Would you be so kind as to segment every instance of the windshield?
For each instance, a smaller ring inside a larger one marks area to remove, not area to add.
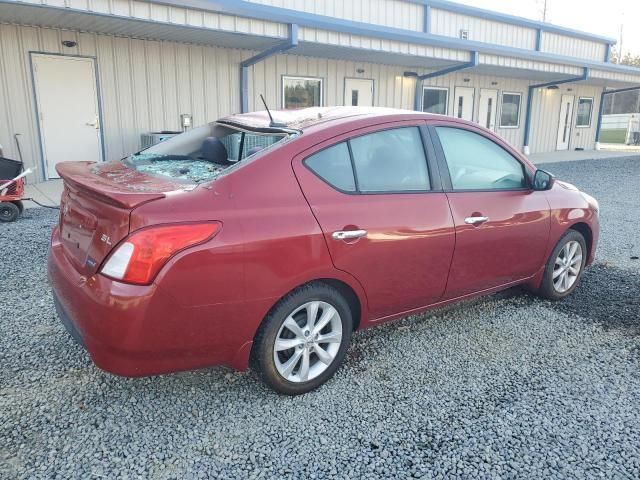
[[[214,123],[193,129],[123,159],[124,164],[132,169],[149,175],[169,178],[190,183],[200,183],[213,180],[227,169],[287,139],[291,135],[284,133],[263,133],[246,131]]]

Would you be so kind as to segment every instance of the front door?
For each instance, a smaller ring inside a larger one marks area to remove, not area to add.
[[[562,95],[561,100],[561,104],[559,122],[557,141],[557,150],[567,150],[570,148],[571,128],[573,113],[574,96],[570,95]]]
[[[373,92],[374,84],[372,79],[367,79],[345,78],[344,106],[364,106],[369,107],[373,106]]]
[[[470,121],[473,121],[474,103],[474,88],[468,87],[455,87],[455,97],[453,113],[454,117]]]
[[[550,214],[545,192],[532,191],[529,187],[524,166],[508,148],[498,139],[472,127],[461,128],[454,124],[441,123],[433,128],[434,135],[438,140],[442,171],[456,231],[456,243],[445,298],[450,299],[468,295],[528,278],[536,274],[543,264],[549,231]]]
[[[439,178],[428,168],[421,130],[412,123],[401,122],[390,125],[371,127],[340,136],[312,148],[293,160],[294,171],[314,215],[320,224],[335,267],[349,273],[358,280],[366,292],[371,319],[379,319],[437,302],[444,292],[455,241],[453,224],[446,194],[439,190]]]
[[[480,92],[479,108],[478,123],[488,129],[495,131],[495,126],[497,107],[498,91],[493,89],[481,89]]]
[[[55,168],[57,163],[65,161],[102,161],[102,152],[97,88],[94,59],[90,58],[37,54],[33,54],[33,75],[44,164],[48,178],[59,178]]]

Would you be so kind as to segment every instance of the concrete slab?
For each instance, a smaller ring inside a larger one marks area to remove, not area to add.
[[[27,184],[25,187],[25,198],[32,198],[36,201],[44,205],[55,206],[59,206],[61,196],[63,189],[63,183],[61,179],[57,179],[35,184]],[[25,201],[24,204],[27,209],[40,206],[31,201]]]
[[[640,153],[640,148],[636,147],[632,147],[620,146],[627,148],[613,149],[605,149],[602,146],[600,150],[588,150],[580,151],[570,150],[532,154],[528,156],[529,160],[535,164],[551,163],[571,161],[590,160],[625,157],[628,156],[638,156]]]

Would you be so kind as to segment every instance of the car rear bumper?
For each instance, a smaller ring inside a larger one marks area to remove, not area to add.
[[[238,304],[217,304],[199,307],[190,307],[182,305],[160,287],[154,284],[147,286],[130,285],[115,281],[99,274],[87,278],[81,275],[66,258],[61,246],[54,241],[50,248],[48,262],[48,275],[59,317],[73,338],[82,344],[98,367],[113,374],[130,377],[154,375],[217,365],[224,365],[243,370],[247,365],[251,338],[243,328],[229,329],[227,318],[238,319]]]

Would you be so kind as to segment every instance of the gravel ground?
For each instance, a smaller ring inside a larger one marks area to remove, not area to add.
[[[251,374],[214,369],[142,379],[118,379],[95,368],[82,348],[74,344],[57,319],[46,282],[45,259],[49,234],[57,213],[42,209],[29,209],[18,223],[0,226],[2,306],[0,336],[0,478],[329,478],[435,478],[455,477],[534,478],[640,478],[640,261],[630,259],[640,254],[640,234],[636,224],[625,220],[640,209],[639,158],[545,165],[546,169],[594,194],[602,204],[602,238],[597,265],[590,269],[575,297],[561,303],[548,303],[516,290],[405,320],[357,334],[345,364],[330,383],[306,396],[291,398],[279,397],[258,383]]]

